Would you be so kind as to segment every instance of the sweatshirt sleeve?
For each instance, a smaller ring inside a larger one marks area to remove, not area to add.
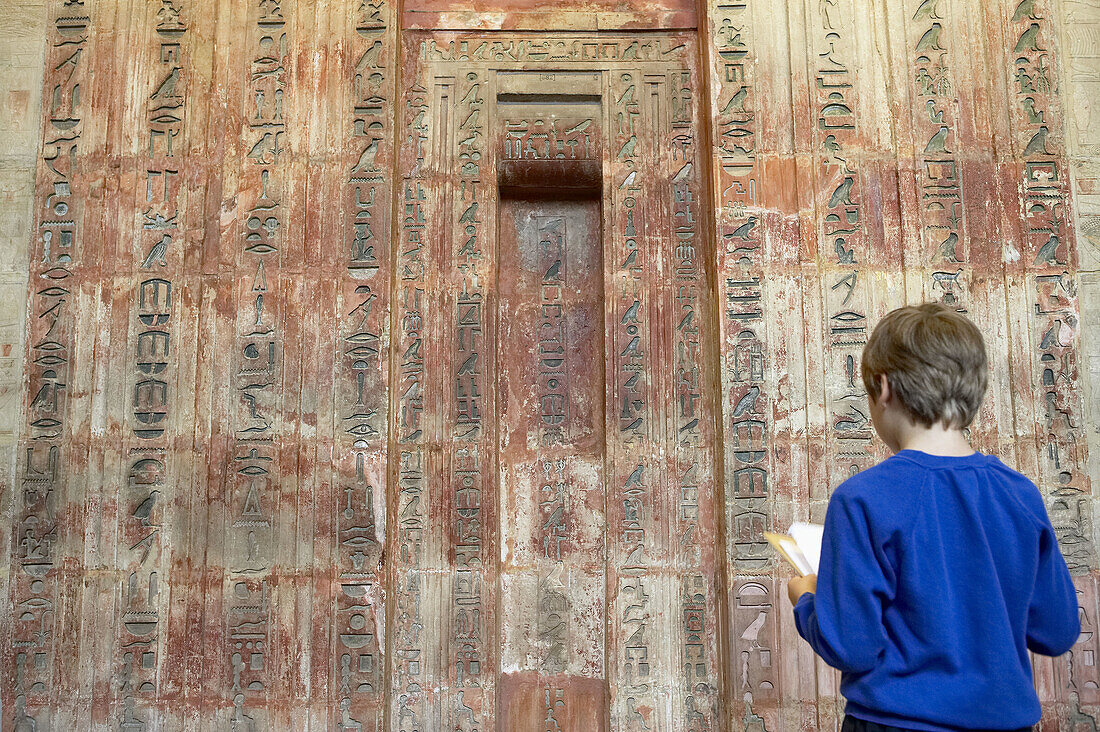
[[[896,590],[896,576],[882,549],[873,544],[865,505],[839,488],[831,499],[827,510],[816,594],[806,593],[798,600],[794,610],[797,631],[828,665],[848,673],[863,673],[875,667],[885,652],[886,640],[883,622],[883,608],[893,597]]]
[[[1080,632],[1080,622],[1075,588],[1048,518],[1040,536],[1036,583],[1028,611],[1027,646],[1029,650],[1046,656],[1058,656],[1069,650],[1078,639]]]

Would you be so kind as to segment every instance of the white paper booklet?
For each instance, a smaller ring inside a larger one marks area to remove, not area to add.
[[[765,532],[765,537],[782,556],[793,565],[800,575],[804,576],[818,573],[823,535],[823,525],[803,522],[796,522],[791,525],[788,535]]]

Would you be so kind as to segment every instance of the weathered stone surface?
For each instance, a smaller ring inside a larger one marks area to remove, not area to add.
[[[1100,14],[1076,0],[771,3],[501,2],[59,0],[0,7],[0,456],[5,554],[0,566],[0,713],[4,729],[674,730],[835,729],[842,711],[836,676],[798,639],[784,595],[787,571],[767,549],[761,532],[822,514],[836,484],[886,454],[869,427],[858,370],[859,350],[880,315],[902,303],[941,299],[980,322],[992,355],[992,390],[973,432],[975,444],[1036,477],[1078,582],[1084,634],[1069,656],[1035,663],[1046,730],[1094,724],[1100,707],[1095,481],[1100,479],[1098,416],[1100,261]]]
[[[693,0],[569,0],[551,5],[537,0],[509,0],[488,5],[474,0],[412,0],[402,4],[402,26],[412,29],[578,31],[691,29],[697,27],[697,3]]]

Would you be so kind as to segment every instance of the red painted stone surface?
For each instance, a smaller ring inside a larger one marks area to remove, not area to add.
[[[761,532],[822,516],[832,488],[886,453],[869,428],[857,363],[875,319],[902,303],[935,298],[967,311],[988,333],[993,385],[972,439],[1037,478],[1079,586],[1084,634],[1070,656],[1035,664],[1046,729],[1070,729],[1096,716],[1096,566],[1079,383],[1076,259],[1050,3],[894,3],[880,13],[856,2],[774,7],[758,3],[513,3],[257,2],[57,2],[51,7],[31,255],[23,435],[11,515],[11,589],[0,623],[4,729],[673,730],[836,729],[842,709],[835,675],[798,639],[785,597],[786,570],[767,548]]]

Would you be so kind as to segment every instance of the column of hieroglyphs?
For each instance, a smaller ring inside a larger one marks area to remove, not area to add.
[[[505,188],[503,176],[496,215],[500,218],[494,309],[499,319],[500,449],[500,600],[502,607],[530,607],[531,623],[507,623],[507,611],[500,616],[501,667],[508,675],[500,690],[502,725],[515,724],[521,714],[540,730],[572,724],[598,725],[603,706],[608,613],[605,603],[605,528],[604,477],[605,413],[601,391],[605,385],[602,328],[604,308],[601,232],[596,201],[569,202]],[[529,70],[497,73],[489,128],[500,143],[490,148],[492,161],[504,177],[532,180],[539,176],[561,185],[576,184],[568,178],[596,170],[605,150],[599,100],[603,75],[573,70],[542,74]],[[546,42],[523,36],[500,43],[507,70],[519,56],[545,55]],[[480,38],[461,50],[483,49],[488,45]],[[557,85],[568,93],[549,103]],[[523,343],[522,360],[507,356]]]
[[[603,261],[597,203],[591,198],[575,203],[502,188],[495,294],[499,321],[500,385],[501,607],[530,607],[534,621],[511,629],[502,614],[501,666],[510,672],[506,693],[514,698],[500,723],[513,725],[518,706],[541,730],[559,724],[598,724],[591,701],[599,698],[602,711],[607,612],[604,602],[605,507],[603,498],[605,414],[603,402]],[[568,185],[570,173],[596,170],[605,150],[600,105],[575,103],[601,95],[602,74],[569,71],[545,75],[529,72],[498,73],[490,128],[504,145],[490,148],[498,170],[511,178],[543,176]],[[567,80],[570,93],[549,104],[545,97],[554,91],[553,79]],[[524,343],[522,360],[506,356]],[[508,55],[515,56],[518,48],[513,40]]]
[[[389,377],[391,224],[392,219],[396,66],[396,18],[392,6],[379,0],[343,4],[348,67],[333,83],[343,85],[345,104],[339,139],[330,146],[343,151],[339,172],[343,189],[337,260],[333,264],[340,272],[336,319],[338,337],[335,369],[334,452],[334,529],[336,576],[332,668],[336,729],[381,730],[385,706],[386,586],[384,551],[389,522],[387,513]]]
[[[1076,252],[1069,172],[1065,143],[1065,100],[1057,78],[1062,63],[1049,4],[1028,1],[1006,9],[988,22],[1004,43],[995,57],[1001,61],[999,72],[1007,81],[1007,92],[1002,102],[1007,108],[1006,152],[1011,153],[1002,182],[1010,208],[1004,212],[1007,232],[1009,297],[1013,324],[1029,335],[1018,366],[1026,378],[1025,398],[1020,403],[1027,413],[1017,415],[1021,423],[1030,418],[1033,422],[1018,433],[1034,435],[1039,449],[1036,479],[1050,499],[1048,507],[1070,570],[1080,574],[1096,567],[1088,499],[1090,493],[1080,397],[1078,386],[1080,323],[1077,311]]]
[[[428,581],[437,530],[430,514],[433,461],[428,442],[437,430],[426,412],[436,387],[429,373],[438,361],[434,324],[440,316],[430,288],[429,272],[440,235],[427,229],[429,213],[437,207],[436,187],[430,182],[429,158],[434,161],[432,133],[437,135],[438,102],[424,80],[410,73],[409,54],[399,48],[399,64],[405,74],[395,118],[400,146],[395,226],[399,226],[394,263],[391,369],[394,390],[390,416],[395,455],[391,455],[387,499],[392,526],[387,545],[391,594],[387,603],[387,634],[390,648],[386,668],[390,726],[399,732],[412,732],[439,715],[432,701],[437,662],[432,656],[435,629],[430,627],[435,605]]]
[[[707,274],[710,247],[704,245],[705,219],[700,122],[704,107],[700,82],[706,76],[693,66],[672,64],[659,81],[649,74],[645,79],[643,106],[649,108],[655,152],[650,170],[658,176],[655,201],[662,247],[655,247],[659,272],[669,273],[658,280],[656,321],[663,320],[657,331],[667,333],[657,345],[659,399],[666,406],[657,413],[666,456],[654,497],[653,537],[645,543],[655,546],[669,596],[665,602],[678,610],[679,621],[669,635],[676,640],[679,663],[673,668],[679,687],[672,696],[672,726],[693,730],[718,729],[721,668],[720,644],[709,642],[719,631],[719,588],[724,586],[716,570],[721,505],[715,498],[715,409],[721,407],[708,364],[702,338],[712,335],[713,302]],[[683,52],[686,58],[698,58],[696,43],[688,42]]]
[[[998,107],[993,116],[1001,121],[998,182],[1001,189],[1009,317],[1016,400],[1016,436],[1021,469],[1034,476],[1044,494],[1063,555],[1077,579],[1085,633],[1072,654],[1055,661],[1044,659],[1036,664],[1036,684],[1045,706],[1052,714],[1065,708],[1074,685],[1079,685],[1078,702],[1096,703],[1094,671],[1088,662],[1096,607],[1095,583],[1087,574],[1096,570],[1090,480],[1086,472],[1087,450],[1078,382],[1080,334],[1077,280],[1078,258],[1066,141],[1066,104],[1059,77],[1063,62],[1052,14],[1055,3],[1005,1],[986,10],[986,26],[993,46],[993,79],[999,84]]]
[[[77,502],[67,489],[72,415],[69,392],[77,375],[73,366],[77,344],[76,313],[82,298],[79,288],[88,240],[84,225],[88,175],[79,157],[92,142],[86,133],[89,95],[88,69],[92,55],[89,9],[79,2],[70,4],[54,3],[49,9],[49,22],[39,42],[45,45],[46,69],[38,166],[30,233],[30,273],[24,403],[25,407],[12,503],[10,601],[4,656],[4,723],[49,726],[57,721],[58,677],[67,682],[73,678],[77,630],[60,620],[74,609],[73,582],[62,570],[62,558],[75,560],[64,522],[74,520],[70,510]],[[67,573],[79,572],[79,561],[68,561]]]
[[[804,283],[803,302],[806,329],[808,434],[810,449],[808,498],[810,519],[821,521],[829,495],[846,477],[873,464],[881,452],[871,428],[858,366],[863,345],[885,300],[883,270],[900,262],[900,252],[889,252],[885,242],[886,205],[876,205],[895,184],[887,170],[893,167],[892,156],[884,161],[882,138],[888,128],[880,106],[885,101],[872,48],[876,30],[866,3],[846,0],[822,0],[806,4],[804,38],[791,39],[797,63],[806,65],[804,82],[796,78],[793,97],[796,151],[808,157],[808,168],[799,180],[809,195],[800,195],[802,261],[817,268],[802,270],[813,278]],[[816,658],[817,725],[830,726],[837,722],[837,675]],[[798,641],[787,635],[788,649]]]
[[[670,675],[669,654],[656,636],[667,636],[667,628],[660,628],[654,610],[669,600],[668,580],[651,572],[660,538],[653,521],[655,493],[660,487],[660,467],[654,458],[656,386],[654,329],[655,295],[648,284],[660,254],[655,242],[659,228],[656,214],[660,205],[659,182],[646,171],[656,159],[654,132],[660,129],[661,94],[667,83],[662,75],[646,80],[640,67],[623,65],[608,72],[604,97],[609,172],[610,201],[604,214],[611,227],[604,267],[611,284],[607,288],[606,386],[609,397],[606,419],[609,473],[607,477],[608,534],[609,678],[614,681],[611,691],[612,720],[620,722],[635,713],[649,719],[670,718],[672,711],[658,705],[655,682]]]
[[[192,426],[176,416],[181,277],[187,247],[184,220],[187,137],[185,97],[191,81],[188,23],[182,3],[163,0],[134,13],[125,31],[128,47],[137,51],[122,65],[136,90],[118,103],[120,123],[108,142],[119,163],[118,207],[101,229],[103,258],[112,265],[99,279],[113,305],[100,333],[113,357],[99,359],[95,371],[105,375],[106,400],[111,408],[99,461],[89,461],[89,492],[95,493],[96,484],[103,485],[102,511],[113,523],[101,540],[107,549],[102,561],[112,571],[98,615],[110,640],[104,643],[107,668],[97,669],[95,689],[111,700],[110,707],[94,710],[95,722],[139,729],[164,719],[155,706],[172,674],[165,655],[168,636],[167,610],[171,577],[169,534],[180,524],[174,507],[188,500],[177,469],[188,453],[177,451],[179,432],[188,435]]]
[[[497,261],[492,228],[496,170],[491,159],[489,125],[491,93],[489,75],[484,68],[450,69],[454,95],[449,115],[450,127],[442,149],[450,183],[449,239],[443,274],[446,292],[444,349],[452,355],[446,370],[443,440],[445,448],[442,483],[445,494],[446,556],[455,566],[443,582],[447,597],[445,620],[441,618],[442,676],[448,688],[441,699],[442,719],[448,729],[480,729],[492,726],[496,704],[496,610],[493,590],[496,586],[495,551],[497,446],[494,425],[497,418],[495,379],[497,346],[492,311]]]
[[[234,216],[220,233],[219,298],[228,317],[216,324],[222,349],[219,370],[225,382],[215,385],[225,420],[219,428],[226,452],[211,454],[220,464],[210,492],[219,498],[211,517],[212,540],[219,551],[210,560],[218,573],[222,595],[215,603],[208,597],[208,612],[216,609],[225,633],[213,647],[218,657],[210,657],[211,695],[221,708],[218,716],[233,726],[274,724],[271,689],[281,678],[274,671],[277,650],[275,590],[278,580],[280,534],[294,531],[280,498],[294,464],[284,459],[282,435],[295,428],[281,420],[281,414],[294,408],[284,388],[283,369],[288,339],[284,330],[284,301],[282,266],[290,258],[291,159],[287,127],[294,111],[288,104],[288,83],[294,78],[292,60],[293,7],[269,0],[221,9],[237,36],[224,56],[225,92],[235,124],[226,125],[227,152],[221,174],[226,183],[223,193]]]
[[[1100,8],[1096,4],[1077,0],[1063,0],[1048,7],[1054,18],[1061,61],[1055,83],[1059,86],[1065,118],[1063,128],[1076,236],[1077,276],[1081,345],[1078,368],[1083,404],[1079,417],[1089,455],[1100,455],[1100,300]],[[1100,652],[1100,589],[1095,572],[1077,578],[1082,634],[1068,661],[1067,675],[1062,677],[1066,687],[1062,691],[1068,719],[1072,721],[1100,720],[1100,669],[1096,663]],[[1094,458],[1087,463],[1088,479],[1094,487],[1100,479],[1100,462]],[[1091,506],[1093,547],[1099,539],[1095,500]]]
[[[1011,391],[1003,252],[1000,242],[1000,222],[996,214],[994,124],[988,111],[990,67],[986,53],[960,53],[958,49],[967,48],[980,17],[972,3],[939,1],[895,8],[890,18],[892,47],[904,49],[892,65],[897,88],[904,90],[906,106],[897,129],[902,210],[905,222],[900,243],[906,255],[907,300],[937,299],[960,309],[981,325],[990,354],[990,389],[970,433],[973,444],[984,452],[995,452],[1012,464],[1016,459]]]
[[[871,162],[866,159],[868,135],[859,114],[870,102],[864,80],[873,73],[860,56],[863,39],[858,38],[861,24],[865,21],[862,5],[854,0],[820,0],[809,7],[805,50],[811,87],[809,91],[810,113],[798,121],[808,130],[801,141],[813,158],[811,178],[817,258],[823,309],[816,323],[807,316],[808,343],[824,340],[823,361],[810,363],[810,371],[819,372],[825,397],[823,472],[811,466],[811,486],[823,478],[816,495],[811,487],[811,501],[823,499],[845,478],[873,464],[872,434],[865,405],[859,403],[858,363],[868,332],[873,280],[869,275],[876,220],[866,212],[865,197],[877,193]]]
[[[18,448],[23,429],[23,399],[26,370],[25,329],[27,320],[28,252],[37,211],[34,185],[42,122],[41,113],[48,16],[47,3],[42,0],[7,3],[0,10],[0,99],[6,100],[0,109],[0,239],[0,369],[0,516],[21,515],[24,457]],[[0,530],[0,595],[7,603],[12,583],[17,579],[10,570],[20,571],[19,554],[11,551],[16,524],[3,521]],[[0,705],[3,709],[0,725],[12,725],[17,696],[25,697],[19,704],[25,705],[28,688],[25,678],[19,686],[12,684],[0,692]],[[0,637],[10,650],[14,616],[7,609],[0,617]],[[15,679],[15,649],[0,654],[3,677]],[[40,254],[40,247],[31,245],[31,250]],[[20,664],[26,664],[26,654]]]
[[[987,40],[980,30],[986,21],[978,5],[937,0],[892,8],[891,23],[892,49],[903,49],[908,58],[894,54],[890,65],[907,101],[897,127],[902,215],[905,221],[901,239],[906,258],[907,298],[911,302],[935,298],[966,313],[982,328],[990,358],[990,387],[970,434],[974,447],[1000,456],[1005,462],[1035,476],[1037,455],[1033,442],[1018,439],[1021,420],[1024,434],[1035,434],[1030,426],[1032,402],[1025,389],[1023,399],[1013,392],[1014,378],[1032,379],[1026,346],[1020,347],[1022,334],[1014,334],[1010,315],[1020,321],[1027,317],[1028,304],[1010,301],[1013,278],[1005,275],[1018,267],[1012,250],[1002,245],[1011,239],[1000,211],[1000,196],[1018,198],[1016,190],[998,187],[999,158],[1005,145],[1003,91],[995,91],[1002,73],[1000,41]],[[1053,666],[1049,659],[1035,657],[1035,673],[1041,700],[1048,704],[1060,694],[1052,686]],[[969,48],[975,36],[982,39],[976,52],[958,53],[959,48]],[[1073,540],[1065,551],[1076,551]]]
[[[1062,55],[1060,82],[1066,113],[1066,141],[1075,211],[1082,324],[1083,367],[1088,374],[1082,381],[1086,406],[1087,439],[1091,448],[1100,449],[1100,411],[1100,339],[1089,325],[1095,323],[1100,310],[1100,231],[1100,9],[1085,0],[1061,0],[1052,9],[1057,20],[1059,45]],[[1100,461],[1093,460],[1089,466],[1091,480],[1100,480]]]
[[[889,6],[890,74],[898,99],[893,133],[897,150],[899,198],[902,226],[891,244],[901,250],[908,304],[936,300],[977,320],[987,335],[991,352],[991,386],[981,412],[970,431],[974,446],[987,452],[1004,452],[1006,459],[1015,459],[1011,443],[1000,439],[1011,432],[997,427],[1011,421],[1011,401],[1008,390],[1008,359],[1003,356],[1005,312],[1002,257],[991,207],[993,158],[988,115],[974,111],[983,98],[971,81],[986,72],[981,54],[961,53],[970,34],[969,6],[962,1],[936,0]]]
[[[782,241],[785,228],[779,211],[766,209],[764,153],[770,139],[767,130],[758,58],[770,44],[754,2],[716,2],[709,11],[703,38],[708,45],[712,138],[708,150],[712,160],[712,200],[716,225],[716,274],[721,362],[721,431],[723,435],[725,568],[727,573],[726,655],[721,660],[727,665],[725,690],[732,723],[778,725],[778,703],[785,687],[780,680],[777,613],[781,613],[772,561],[762,532],[777,530],[777,486],[783,486],[788,499],[798,476],[773,466],[784,452],[777,442],[777,417],[782,421],[788,398],[806,399],[801,389],[783,398],[778,394],[777,363],[792,334],[774,325],[794,321],[801,330],[801,308],[787,299],[800,289],[777,265],[773,283],[767,264],[778,265],[783,251],[791,252],[791,242]]]
[[[618,722],[636,713],[647,725],[657,718],[671,718],[671,709],[660,708],[654,681],[670,675],[669,654],[661,650],[655,609],[668,599],[670,588],[650,571],[655,555],[654,492],[660,486],[658,466],[653,458],[655,383],[653,369],[655,298],[645,275],[656,268],[657,247],[653,245],[659,225],[655,213],[660,202],[655,182],[644,168],[656,158],[654,135],[662,100],[653,98],[666,84],[662,75],[647,84],[639,65],[623,64],[607,71],[603,98],[608,165],[603,189],[611,192],[602,214],[609,226],[604,258],[607,362],[605,370],[606,407],[608,540],[608,678],[614,680],[610,699],[612,719]]]

